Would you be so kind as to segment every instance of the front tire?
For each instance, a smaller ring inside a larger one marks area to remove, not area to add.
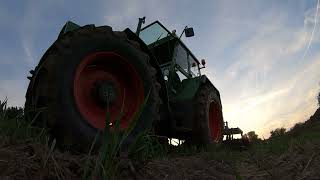
[[[223,127],[224,125],[222,113],[222,108],[220,99],[215,90],[210,84],[205,84],[200,87],[195,97],[194,104],[195,115],[194,116],[194,123],[192,133],[192,144],[203,145],[216,144],[221,142],[223,138]]]

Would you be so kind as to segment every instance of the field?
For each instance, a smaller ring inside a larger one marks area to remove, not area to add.
[[[7,108],[5,102],[1,102],[0,115],[0,179],[309,179],[320,179],[320,108],[304,123],[298,124],[283,135],[256,142],[244,149],[236,149],[226,145],[220,145],[202,148],[186,146],[170,146],[159,143],[156,136],[144,134],[130,148],[130,154],[118,153],[118,149],[113,147],[119,147],[119,137],[112,135],[111,144],[104,145],[96,151],[92,149],[86,153],[79,153],[71,151],[60,151],[55,141],[49,138],[47,129],[34,127],[23,119],[23,110],[18,108]]]

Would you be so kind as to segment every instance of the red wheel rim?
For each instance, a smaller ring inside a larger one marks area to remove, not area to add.
[[[219,142],[221,137],[222,129],[222,113],[220,107],[217,103],[213,102],[210,103],[209,112],[209,122],[208,122],[210,134],[211,139],[215,142]]]
[[[113,126],[116,119],[120,114],[121,108],[122,106],[124,115],[120,121],[120,127],[122,130],[127,128],[135,113],[143,102],[144,98],[144,89],[142,80],[135,68],[127,59],[114,52],[96,52],[85,57],[77,67],[74,82],[74,94],[75,102],[80,113],[89,124],[95,128],[102,130],[105,128],[105,121],[107,110],[106,105],[100,104],[94,94],[97,88],[97,84],[104,82],[112,84],[114,92],[116,95],[113,101],[109,103],[110,122],[109,126]]]

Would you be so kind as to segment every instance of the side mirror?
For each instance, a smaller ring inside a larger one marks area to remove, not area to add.
[[[185,35],[186,37],[190,37],[194,36],[194,31],[192,27],[190,28],[185,28],[184,32],[185,30]]]
[[[203,60],[202,58],[201,63],[204,67],[206,63],[205,59],[204,58]]]

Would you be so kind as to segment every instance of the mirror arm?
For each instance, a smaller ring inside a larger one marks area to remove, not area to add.
[[[179,40],[180,40],[182,36],[185,31],[185,29],[189,28],[186,26],[185,27],[182,32],[179,38]]]
[[[136,35],[139,36],[141,29],[142,24],[146,23],[145,22],[145,16],[141,18],[139,18],[138,27],[137,25]]]

